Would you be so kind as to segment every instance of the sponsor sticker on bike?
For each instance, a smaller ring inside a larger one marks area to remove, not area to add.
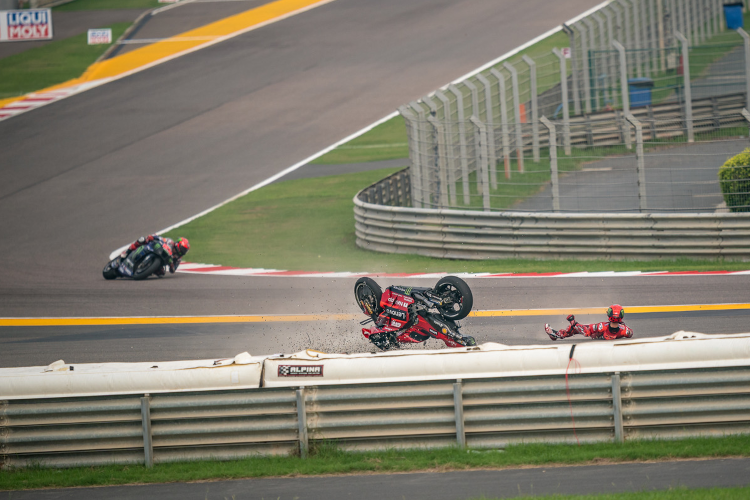
[[[278,368],[278,377],[300,377],[319,376],[323,376],[323,365],[280,365]]]
[[[20,10],[0,11],[0,41],[48,40],[53,38],[52,27],[52,17],[50,9],[26,9]]]

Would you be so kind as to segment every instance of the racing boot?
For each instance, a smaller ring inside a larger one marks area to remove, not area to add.
[[[552,329],[549,324],[545,324],[545,328],[544,326],[545,331],[548,335],[552,341],[556,341],[556,340],[565,338],[565,336],[559,333],[559,331]]]

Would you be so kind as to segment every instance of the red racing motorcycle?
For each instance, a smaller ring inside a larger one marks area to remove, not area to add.
[[[384,350],[399,348],[401,344],[422,343],[431,338],[441,340],[449,347],[476,346],[475,338],[459,333],[460,326],[457,321],[466,317],[471,311],[473,304],[473,297],[469,286],[458,277],[448,276],[438,281],[434,288],[390,286],[383,292],[378,284],[370,278],[364,277],[357,280],[354,288],[355,298],[362,312],[369,317],[362,325],[373,322],[375,327],[362,329],[363,335],[379,349]]]

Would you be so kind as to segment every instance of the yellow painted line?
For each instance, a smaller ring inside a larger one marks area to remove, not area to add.
[[[40,93],[70,87],[91,81],[122,76],[135,70],[184,55],[205,46],[210,45],[231,37],[331,2],[335,0],[277,0],[247,11],[174,36],[115,57],[91,65],[82,76],[35,92]],[[0,100],[0,107],[25,98],[26,95],[12,98]]]
[[[147,317],[61,318],[0,318],[0,327],[21,326],[89,326],[134,325],[185,324],[255,323],[278,322],[349,321],[363,319],[362,314],[304,314],[300,315],[269,315],[203,316]],[[604,314],[606,307],[587,308],[510,310],[497,310],[475,311],[469,315],[473,317],[488,317],[541,316],[579,314]],[[663,312],[739,310],[750,310],[750,304],[696,304],[690,305],[656,306],[634,306],[625,308],[628,315]]]

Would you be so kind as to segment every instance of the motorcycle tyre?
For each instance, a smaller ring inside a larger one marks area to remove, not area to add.
[[[466,317],[471,312],[473,305],[473,295],[467,283],[458,277],[452,276],[446,276],[438,281],[434,288],[435,292],[439,295],[441,292],[440,288],[444,285],[449,285],[454,286],[462,298],[461,305],[459,311],[449,310],[439,308],[441,314],[447,319],[454,321],[460,320]]]
[[[117,278],[118,274],[116,269],[112,267],[112,262],[109,262],[104,268],[102,272],[103,276],[106,280],[112,280]]]
[[[163,266],[162,262],[160,258],[154,255],[154,259],[149,265],[146,269],[140,272],[134,272],[133,277],[134,280],[143,280],[147,278],[156,271],[159,267]]]
[[[366,277],[362,277],[357,280],[354,287],[355,301],[362,311],[363,313],[367,314],[359,302],[359,298],[357,292],[361,285],[368,288],[374,296],[376,300],[375,310],[371,316],[374,321],[382,311],[380,304],[382,296],[382,289],[373,279]]]

